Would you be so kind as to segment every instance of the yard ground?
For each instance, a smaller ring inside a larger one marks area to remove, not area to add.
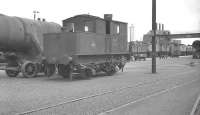
[[[132,61],[125,66],[124,72],[119,72],[112,76],[98,76],[88,80],[75,80],[71,81],[67,79],[64,79],[57,75],[50,78],[43,76],[35,78],[22,78],[24,77],[11,78],[7,77],[3,71],[0,72],[0,115],[29,114],[41,115],[48,114],[85,115],[107,114],[120,115],[126,114],[133,115],[133,114],[140,115],[188,115],[192,109],[194,103],[200,92],[200,60],[196,60],[189,56],[187,57],[161,59],[157,59],[157,74],[151,74],[151,59],[147,59],[146,61]]]

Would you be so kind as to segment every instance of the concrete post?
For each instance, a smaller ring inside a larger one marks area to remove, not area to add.
[[[156,73],[156,24],[157,26],[156,21],[156,0],[152,0],[152,30],[153,34],[152,39],[152,73]]]

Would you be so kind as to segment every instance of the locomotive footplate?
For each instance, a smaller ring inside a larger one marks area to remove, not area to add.
[[[6,63],[0,63],[0,70],[6,70],[6,68],[8,64]]]
[[[5,70],[18,71],[19,70],[18,67],[8,67],[8,64],[6,63],[0,63],[0,70]]]

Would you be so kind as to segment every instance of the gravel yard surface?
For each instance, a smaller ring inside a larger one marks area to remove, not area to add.
[[[4,72],[0,72],[0,115],[10,115],[27,112],[27,114],[36,114],[34,115],[42,114],[54,114],[79,115],[98,114],[105,111],[115,108],[119,106],[144,97],[175,86],[194,80],[200,79],[200,61],[191,59],[191,57],[183,57],[179,58],[173,58],[165,59],[161,60],[157,59],[157,74],[151,74],[151,60],[149,59],[146,61],[136,61],[128,63],[125,68],[125,72],[119,72],[113,76],[100,76],[93,78],[89,80],[75,80],[71,81],[67,79],[64,79],[57,75],[50,78],[44,77],[43,76],[35,78],[24,78],[20,77],[16,78],[10,78],[5,75]]]

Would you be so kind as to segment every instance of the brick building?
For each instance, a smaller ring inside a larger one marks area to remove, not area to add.
[[[170,50],[170,44],[171,42],[169,38],[161,37],[156,37],[156,51],[158,55],[168,55],[168,53]],[[150,57],[152,50],[152,31],[149,31],[148,33],[143,36],[143,42],[146,44],[148,44],[148,47],[147,52]],[[170,32],[166,30],[162,30],[160,27],[159,30],[156,31],[156,34],[159,35],[169,35],[170,33]]]

